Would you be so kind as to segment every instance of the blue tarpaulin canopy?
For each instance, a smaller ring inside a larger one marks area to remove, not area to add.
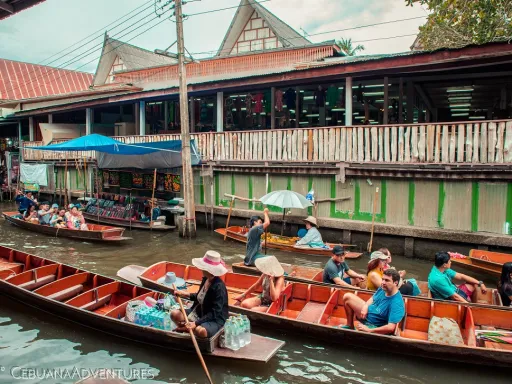
[[[98,164],[99,168],[140,168],[144,169],[157,168],[169,168],[181,166],[181,154],[182,144],[181,140],[176,140],[148,143],[130,144],[126,144],[112,138],[97,134],[89,134],[63,143],[37,147],[27,147],[27,149],[49,151],[98,151]],[[191,148],[192,166],[200,163],[200,157],[197,148],[193,140],[191,140]]]

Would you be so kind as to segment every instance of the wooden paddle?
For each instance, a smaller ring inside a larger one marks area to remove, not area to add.
[[[207,377],[210,383],[213,384],[213,381],[210,375],[207,367],[204,360],[196,340],[193,330],[189,330],[189,332],[197,354]],[[176,294],[177,290],[175,284],[172,284],[172,287],[178,302],[180,306],[180,309],[184,317],[185,321],[187,321],[187,315],[180,297]]]
[[[155,167],[154,172],[153,182],[152,195],[151,202],[150,221],[150,229],[152,232],[153,224],[153,217],[154,203],[154,199],[156,184],[157,173],[157,169]]]
[[[232,211],[235,198],[234,195],[231,199],[230,206],[227,219],[225,231],[224,237],[224,241],[226,240],[227,236],[228,227],[229,227],[230,218]]]
[[[370,241],[367,248],[368,252],[371,252],[373,243],[374,228],[376,212],[377,199],[379,191],[379,189],[377,186],[374,196],[373,206],[372,219],[371,234]]]

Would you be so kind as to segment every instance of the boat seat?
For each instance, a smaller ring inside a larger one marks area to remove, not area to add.
[[[493,342],[489,341],[485,341],[484,343],[484,347],[489,349],[504,350],[508,351],[512,351],[512,345],[510,344],[506,344]]]
[[[82,292],[84,288],[82,284],[79,284],[54,293],[48,296],[47,297],[54,300],[59,301],[61,302],[73,297]]]
[[[56,277],[55,275],[49,275],[41,278],[38,278],[36,282],[36,280],[32,280],[18,285],[18,287],[31,291],[36,289],[51,282],[55,281]]]
[[[89,311],[94,311],[109,302],[112,296],[113,295],[108,295],[98,299],[97,301],[95,300],[80,307],[80,309],[83,309]]]
[[[292,319],[296,319],[299,315],[301,312],[302,311],[298,311],[287,309],[283,311],[282,311],[279,316],[288,318]]]
[[[347,319],[346,318],[336,317],[329,317],[325,325],[335,327],[339,326],[346,325],[347,321]]]
[[[296,319],[302,321],[315,324],[319,321],[322,314],[325,308],[325,303],[308,302],[304,307]]]
[[[400,332],[400,336],[404,338],[410,339],[421,340],[428,340],[428,333],[426,332],[419,331],[408,329],[407,329]]]

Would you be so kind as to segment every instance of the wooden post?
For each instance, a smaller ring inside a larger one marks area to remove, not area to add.
[[[399,96],[398,115],[398,123],[401,124],[403,123],[403,96],[404,92],[403,85],[403,79],[404,78],[400,77],[399,82]]]
[[[153,223],[153,217],[154,203],[154,199],[156,184],[157,170],[155,167],[154,171],[154,175],[152,191],[151,205],[150,218],[150,227],[152,231]]]
[[[271,87],[271,129],[275,129],[275,87]],[[278,145],[283,145],[280,143],[278,143]]]
[[[345,126],[352,126],[353,110],[353,106],[352,85],[352,77],[347,77],[346,79],[345,90]]]
[[[99,204],[100,194],[100,182],[98,176],[98,169],[96,166],[95,170],[96,178],[95,176],[95,181],[97,192],[96,200],[97,206],[97,222],[99,225],[100,219],[99,220],[100,215],[100,208]]]
[[[388,76],[384,77],[384,99],[383,110],[384,108],[383,115],[383,124],[386,125],[389,123],[388,115],[389,109],[389,88],[388,86],[389,80]]]
[[[175,0],[175,10],[178,48],[178,70],[179,82],[180,104],[181,135],[182,143],[183,186],[185,204],[184,233],[191,238],[196,236],[194,191],[193,180],[193,176],[191,164],[191,158],[190,139],[188,106],[187,85],[185,61],[185,53],[183,29],[182,0]]]
[[[68,202],[68,190],[67,186],[68,180],[68,160],[66,156],[65,163],[64,182],[64,194],[65,192],[64,201],[64,205],[66,208],[67,210]]]

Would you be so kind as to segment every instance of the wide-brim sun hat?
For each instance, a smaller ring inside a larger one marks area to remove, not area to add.
[[[308,216],[307,218],[302,221],[307,222],[316,227],[318,227],[317,220],[316,218],[312,216]]]
[[[284,275],[284,270],[283,268],[275,256],[265,256],[267,257],[262,257],[255,260],[255,265],[257,269],[265,275],[269,275],[273,277],[279,277]]]
[[[215,276],[222,276],[228,272],[225,266],[225,264],[221,257],[221,255],[217,252],[212,250],[208,250],[202,258],[196,258],[192,259],[192,264],[199,269],[210,273]]]
[[[376,259],[385,260],[389,259],[387,258],[389,257],[380,251],[375,251],[371,253],[369,263]]]
[[[177,288],[181,287],[186,286],[186,284],[185,280],[181,278],[176,276],[177,275],[173,272],[167,272],[165,275],[157,280],[157,283],[162,284],[167,286],[171,286],[174,284]]]

